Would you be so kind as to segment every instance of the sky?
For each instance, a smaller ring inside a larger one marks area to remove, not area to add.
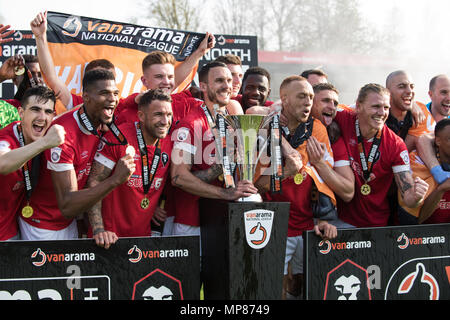
[[[395,8],[395,30],[400,36],[398,48],[404,55],[404,61],[398,66],[402,68],[411,69],[412,76],[416,83],[416,87],[422,89],[416,94],[423,100],[427,99],[427,88],[429,79],[437,73],[450,73],[450,54],[450,43],[447,30],[450,1],[446,0],[360,0],[362,13],[366,22],[381,29],[386,24],[392,24],[392,8]],[[0,15],[5,23],[11,24],[14,29],[29,29],[29,24],[38,12],[47,10],[90,17],[145,25],[142,15],[142,8],[147,0],[91,0],[65,1],[57,0],[22,1],[0,0]],[[206,8],[202,10],[203,18],[210,32],[215,32],[213,23],[208,24],[208,19],[215,18],[209,13],[214,12],[212,1],[205,2],[200,0],[193,0],[194,2],[206,4]]]

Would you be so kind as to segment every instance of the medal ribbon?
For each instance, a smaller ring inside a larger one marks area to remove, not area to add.
[[[376,162],[375,157],[379,148],[381,141],[382,130],[379,130],[373,140],[371,148],[369,154],[368,158],[366,160],[365,150],[362,136],[360,130],[358,118],[355,123],[356,134],[358,141],[358,149],[360,157],[365,183],[367,184],[371,174],[373,166]]]
[[[281,151],[281,127],[279,121],[279,115],[275,115],[272,120],[270,124],[270,136],[271,158],[272,167],[271,184],[271,193],[281,193],[282,189],[281,185],[281,181],[283,176],[283,169]]]
[[[219,156],[219,150],[222,150],[222,163],[224,180],[226,188],[235,187],[234,180],[232,174],[232,165],[229,158],[227,154],[226,124],[225,119],[222,114],[216,112],[216,122],[214,122],[213,118],[205,104],[202,104],[201,107],[203,110],[207,119],[207,121],[215,139],[216,151],[217,156]]]
[[[93,126],[91,121],[88,116],[85,109],[85,108],[84,104],[78,111],[78,116],[81,121],[89,132],[94,135],[98,137],[101,141],[110,146],[121,145],[127,145],[128,143],[125,137],[118,128],[113,121],[111,123],[107,124],[108,127],[119,143],[112,143],[103,138]]]
[[[22,168],[22,174],[23,172],[26,194],[27,202],[29,202],[32,192],[34,186],[36,185],[39,175],[40,154],[36,156],[31,160],[31,165],[32,169],[30,172],[29,161],[25,162]],[[25,146],[25,141],[24,139],[22,127],[20,123],[18,123],[17,128],[20,147]],[[31,176],[33,172],[33,177]]]
[[[153,158],[150,166],[149,166],[147,145],[146,145],[139,122],[135,122],[136,131],[137,135],[137,139],[139,150],[141,156],[142,172],[142,177],[144,193],[146,195],[148,192],[154,179],[161,157],[161,144],[160,139],[157,140]]]

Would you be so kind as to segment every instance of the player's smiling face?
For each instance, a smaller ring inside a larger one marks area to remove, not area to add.
[[[220,108],[221,107],[228,105],[230,101],[232,89],[232,77],[231,73],[228,68],[219,66],[210,69],[208,75],[208,83],[200,82],[200,87],[205,97],[205,101],[209,101],[212,103],[218,104]]]
[[[153,64],[146,68],[143,73],[141,80],[144,85],[147,89],[160,89],[169,94],[174,90],[175,86],[174,65],[167,63],[165,64]]]
[[[30,143],[42,137],[46,132],[52,121],[55,114],[54,111],[54,105],[53,101],[49,100],[45,102],[40,99],[36,96],[30,96],[27,100],[23,107],[19,107],[19,114],[21,118],[22,128],[25,140],[26,143]]]
[[[113,113],[119,101],[119,91],[114,80],[98,80],[83,94],[84,104],[86,106],[88,114],[95,127],[101,124],[107,124],[112,122],[113,118]]]
[[[356,109],[362,133],[365,138],[370,138],[374,136],[378,130],[382,129],[386,120],[389,115],[390,103],[389,105],[390,98],[389,94],[381,94],[374,92],[370,92],[367,96],[363,102],[357,102]]]

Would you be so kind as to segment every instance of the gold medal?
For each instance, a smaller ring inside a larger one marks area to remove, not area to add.
[[[371,192],[371,187],[367,184],[363,184],[365,185],[362,185],[360,190],[362,195],[365,195],[366,196],[370,194]]]
[[[224,180],[224,176],[222,173],[218,178],[219,181],[223,182]]]
[[[22,210],[22,216],[25,218],[30,218],[33,214],[33,208],[30,206],[29,205],[25,206]]]
[[[133,146],[129,145],[128,145],[125,152],[127,154],[134,158],[135,154],[135,148]]]
[[[15,67],[15,75],[19,76],[24,74],[25,72],[25,68],[23,67]]]
[[[302,173],[298,173],[294,176],[294,180],[295,184],[300,185],[303,181],[304,179]]]
[[[140,205],[143,210],[144,208],[144,210],[148,208],[150,203],[149,199],[146,197],[144,197],[141,201]]]

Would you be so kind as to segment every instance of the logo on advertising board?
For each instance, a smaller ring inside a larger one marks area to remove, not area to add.
[[[180,280],[163,271],[159,269],[155,269],[155,270],[145,276],[136,282],[133,287],[132,300],[183,300],[183,294],[182,285]]]
[[[368,240],[357,241],[337,242],[333,242],[333,243],[328,240],[323,240],[319,242],[318,247],[320,248],[319,251],[322,254],[327,254],[332,250],[343,250],[364,249],[370,249],[372,246],[372,242]]]
[[[46,253],[39,248],[31,254],[32,264],[37,267],[40,267],[47,263],[70,262],[93,261],[96,259],[95,254],[91,252],[83,253],[52,253],[50,254]]]
[[[404,233],[401,234],[401,235],[397,237],[398,247],[398,248],[403,250],[404,249],[408,248],[408,246],[425,245],[442,244],[446,243],[446,239],[445,236],[431,236],[425,237],[427,236],[421,237],[409,237]]]
[[[135,245],[129,249],[127,253],[130,257],[129,256],[128,260],[133,263],[137,263],[144,259],[172,258],[189,257],[189,249],[178,249],[156,250],[142,250],[136,245]]]
[[[347,259],[332,270],[328,272],[326,281],[325,290],[323,298],[325,300],[371,300],[371,293],[369,283],[368,271],[364,268],[349,259]]]
[[[244,217],[245,231],[246,239],[249,246],[254,249],[261,249],[265,247],[268,243],[270,239],[274,216],[274,212],[269,210],[261,209],[257,209],[249,211],[243,213]]]
[[[388,300],[412,300],[416,299],[431,300],[447,299],[445,294],[445,290],[440,290],[448,287],[450,280],[450,265],[449,267],[450,256],[438,256],[436,257],[431,257],[415,258],[405,262],[394,271],[390,277],[387,284],[384,298]]]

